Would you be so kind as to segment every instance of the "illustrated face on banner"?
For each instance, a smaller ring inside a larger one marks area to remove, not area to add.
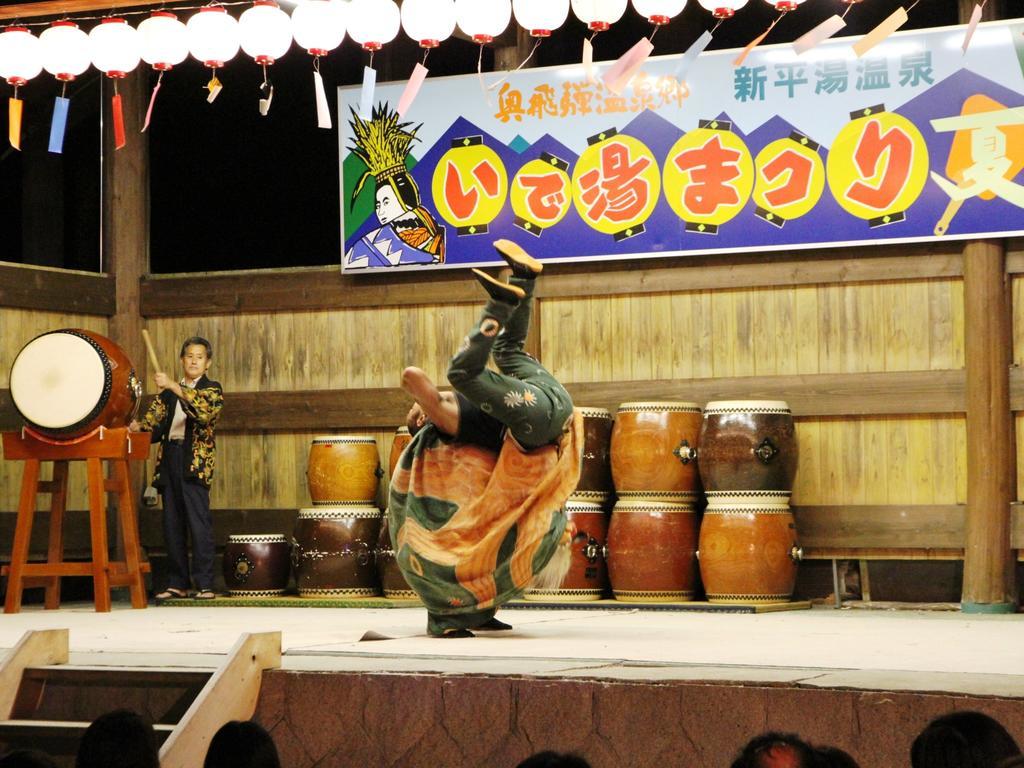
[[[399,218],[406,210],[402,205],[394,191],[389,185],[383,185],[377,189],[376,198],[376,206],[375,208],[378,221],[382,225],[387,224]]]

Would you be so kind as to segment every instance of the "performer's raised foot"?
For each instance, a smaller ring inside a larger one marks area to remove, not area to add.
[[[526,296],[525,291],[520,287],[503,282],[478,269],[473,268],[472,271],[477,280],[488,293],[492,299],[514,305]]]
[[[543,271],[543,264],[538,260],[527,253],[519,244],[507,239],[499,239],[494,242],[494,247],[511,268],[514,276],[523,279],[533,279]]]
[[[478,631],[507,631],[513,629],[512,625],[503,622],[495,618],[490,618],[492,619],[474,628]]]

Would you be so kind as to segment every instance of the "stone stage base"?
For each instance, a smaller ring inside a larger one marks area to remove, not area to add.
[[[452,768],[463,766],[511,767],[533,751],[548,749],[578,751],[596,768],[635,766],[722,768],[749,737],[770,729],[797,732],[809,740],[844,747],[866,768],[907,766],[911,740],[932,717],[957,709],[977,709],[998,718],[1024,746],[1024,620],[1022,616],[965,616],[955,612],[816,609],[756,614],[522,608],[499,613],[515,630],[454,641],[426,638],[423,608],[335,609],[196,607],[132,609],[119,606],[110,614],[95,614],[88,605],[46,612],[34,607],[0,621],[0,648],[11,648],[26,629],[68,627],[71,631],[71,664],[80,666],[215,667],[242,632],[281,630],[284,653],[282,669],[266,672],[255,717],[271,731],[287,768],[365,766]],[[112,690],[110,709],[122,704]]]

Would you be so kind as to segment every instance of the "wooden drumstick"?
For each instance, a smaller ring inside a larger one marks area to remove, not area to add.
[[[153,367],[153,373],[158,372],[162,370],[159,364],[154,348],[147,330],[143,328],[142,333],[143,340],[146,347],[150,363]]]

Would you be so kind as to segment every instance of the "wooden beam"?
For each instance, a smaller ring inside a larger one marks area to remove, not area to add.
[[[947,278],[963,275],[960,245],[953,240],[852,251],[816,249],[799,253],[770,253],[660,258],[629,262],[598,262],[583,264],[548,263],[535,293],[538,299],[817,284],[840,284],[871,281]],[[481,302],[480,287],[461,269],[365,275],[342,275],[337,267],[290,269],[145,277],[141,294],[142,315],[151,317],[310,310]]]
[[[36,266],[0,263],[0,307],[5,307],[67,313],[109,316],[115,312],[115,298],[114,279],[109,275]]]
[[[1003,243],[992,241],[971,241],[964,249],[964,293],[966,388],[967,513],[962,604],[964,612],[1013,612],[1017,604],[1013,559],[1010,549],[1010,527],[1009,504],[1016,496],[1016,466],[1014,430],[1010,398],[1009,368],[1012,361],[1011,306]]]
[[[60,17],[86,13],[97,12],[104,15],[115,9],[141,8],[153,5],[152,0],[148,2],[144,0],[46,0],[42,2],[21,3],[10,5],[0,6],[0,19],[22,19],[51,16]]]
[[[51,629],[49,630],[30,630],[23,635],[16,645],[0,663],[0,720],[7,720],[10,716],[21,683],[23,672],[27,667],[42,666],[67,663],[69,654],[68,629]]]
[[[918,549],[939,549],[962,550],[964,538],[965,505],[953,504],[949,505],[829,505],[793,506],[793,514],[796,519],[799,542],[806,552],[824,548],[858,550],[892,548],[897,545]]]

